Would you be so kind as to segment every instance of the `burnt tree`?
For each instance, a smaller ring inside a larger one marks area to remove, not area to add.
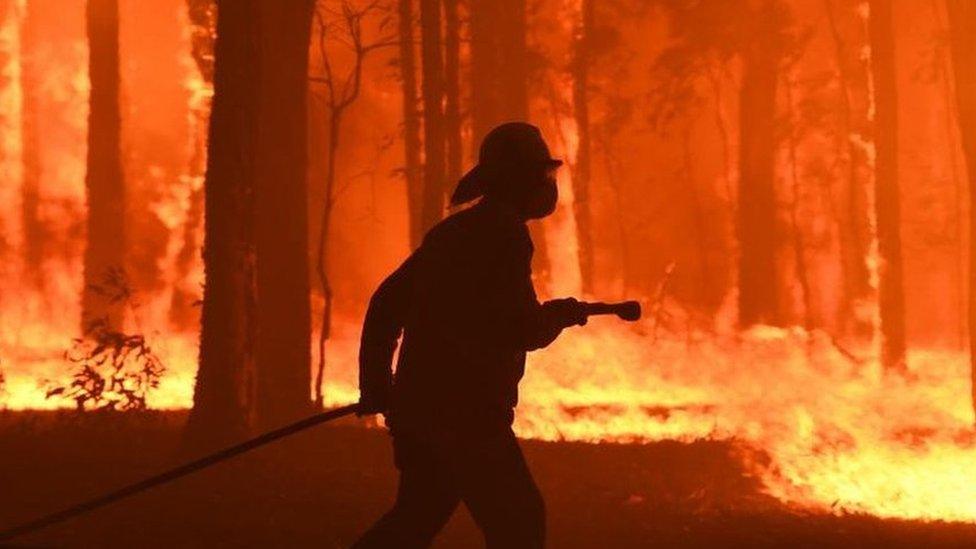
[[[592,62],[592,38],[595,16],[594,0],[582,0],[580,21],[575,32],[572,67],[573,87],[573,110],[579,138],[577,155],[574,163],[572,176],[578,255],[581,279],[581,288],[584,294],[593,294],[593,258],[592,223],[589,197],[592,168],[590,115],[589,114],[589,67]]]
[[[253,138],[257,97],[256,87],[252,86],[257,66],[250,61],[256,55],[252,24],[254,2],[232,1],[219,3],[215,47],[214,92],[209,129],[207,170],[205,177],[205,231],[203,252],[205,275],[199,366],[195,387],[193,408],[188,418],[187,437],[191,445],[199,446],[219,435],[219,442],[242,438],[252,431],[255,419],[256,363],[254,345],[255,334],[256,268],[253,229],[255,172]]]
[[[421,229],[424,233],[443,218],[446,190],[445,182],[446,174],[445,158],[446,148],[446,134],[444,110],[445,82],[442,49],[441,11],[440,0],[420,0],[421,22],[422,88],[424,122],[424,149],[423,188],[421,212]]]
[[[125,187],[121,159],[120,141],[121,123],[119,99],[119,57],[118,0],[88,0],[86,11],[86,25],[89,48],[89,76],[90,82],[87,167],[85,182],[88,209],[87,218],[87,241],[84,258],[82,305],[82,332],[89,333],[96,322],[104,321],[113,329],[121,328],[123,318],[122,302],[98,289],[111,272],[123,268],[125,235],[124,216]]]
[[[418,106],[419,101],[417,87],[413,0],[398,0],[398,41],[403,117],[404,149],[404,174],[406,185],[411,249],[418,247],[423,237],[423,228],[421,217],[423,198],[423,189],[421,155],[421,140],[420,136],[421,122]]]
[[[839,236],[842,291],[837,310],[837,325],[841,334],[851,334],[860,338],[870,337],[874,323],[862,313],[860,305],[871,301],[873,293],[867,260],[871,241],[870,204],[868,197],[868,153],[858,140],[852,139],[852,134],[864,135],[869,132],[868,108],[859,98],[867,95],[867,72],[858,44],[850,45],[845,40],[839,18],[831,0],[824,0],[824,9],[834,48],[838,78],[839,120],[835,137],[839,157],[844,160],[846,171],[839,201],[837,225]],[[853,7],[844,1],[845,11],[853,15]]]
[[[292,0],[288,2],[258,2],[254,19],[258,24],[259,100],[256,120],[255,201],[255,246],[257,258],[257,320],[259,328],[256,344],[258,394],[257,405],[259,426],[271,426],[294,419],[310,410],[310,328],[311,319],[308,245],[307,132],[308,53],[314,0]]]
[[[205,193],[205,223],[204,256],[206,280],[202,316],[200,366],[195,386],[194,405],[187,426],[187,442],[193,446],[216,444],[244,436],[254,429],[287,421],[310,411],[310,321],[305,170],[307,63],[312,1],[270,3],[257,0],[218,1],[213,105],[210,123]]]
[[[527,25],[526,0],[471,0],[469,4],[470,14],[471,52],[470,64],[472,144],[475,159],[481,140],[494,127],[502,123],[512,121],[527,121],[529,116],[529,52],[526,39]],[[529,223],[536,252],[533,257],[533,272],[535,277],[543,281],[548,280],[550,267],[545,238],[541,223]]]
[[[378,1],[357,5],[349,0],[340,0],[336,9],[317,9],[315,13],[316,43],[322,72],[308,76],[310,81],[317,86],[313,97],[321,98],[326,108],[328,117],[325,159],[325,177],[316,256],[316,272],[324,301],[321,314],[321,325],[317,342],[318,352],[314,393],[317,406],[323,402],[323,388],[326,357],[326,342],[331,336],[331,326],[333,295],[328,266],[328,246],[332,217],[336,196],[336,178],[343,124],[346,112],[360,96],[364,64],[369,54],[378,49],[395,45],[399,42],[392,37],[380,36],[374,41],[365,41],[364,36],[363,20],[382,10]],[[351,68],[343,74],[335,70],[327,44],[330,40],[337,44],[345,46],[352,60]]]
[[[211,107],[209,98],[203,90],[195,90],[196,95],[191,104],[192,153],[187,175],[191,189],[186,219],[180,230],[182,234],[182,241],[175,260],[176,281],[171,301],[169,320],[176,329],[188,329],[198,321],[199,313],[194,304],[198,297],[198,289],[190,277],[201,246],[198,234],[203,224],[204,208],[204,188],[199,182],[203,178],[206,167],[206,143],[208,116]],[[187,12],[191,26],[191,54],[201,78],[200,84],[211,89],[213,85],[213,73],[214,35],[216,19],[216,5],[214,0],[186,0]]]
[[[898,148],[897,85],[891,0],[870,0],[869,28],[871,51],[871,67],[874,85],[875,117],[874,137],[876,152],[875,177],[875,202],[879,263],[879,306],[882,364],[886,370],[905,370],[905,335],[902,256],[900,232],[900,204],[898,174]]]
[[[463,151],[462,146],[460,92],[460,31],[459,0],[443,0],[444,26],[444,73],[445,81],[444,90],[445,94],[444,111],[445,137],[445,151],[446,159],[445,164],[446,182],[450,185],[456,183],[461,176]],[[445,189],[448,193],[451,189]]]
[[[21,50],[21,61],[20,84],[22,103],[21,111],[22,163],[21,212],[24,243],[23,254],[25,263],[31,274],[31,280],[39,286],[43,284],[41,265],[44,256],[43,243],[46,237],[44,227],[39,217],[41,168],[40,153],[40,136],[37,128],[38,94],[40,77],[36,56],[39,43],[39,29],[35,10],[30,3],[24,3],[20,30]]]
[[[970,0],[945,0],[949,17],[949,30],[958,114],[958,121],[969,182],[969,212],[976,212],[976,6]],[[970,351],[971,377],[971,387],[974,410],[976,408],[976,321],[976,226],[971,213],[969,225],[969,269],[968,332]]]
[[[739,127],[740,135],[737,228],[739,247],[739,322],[743,327],[757,324],[784,325],[786,320],[778,294],[782,276],[777,259],[777,252],[783,232],[778,222],[775,186],[775,157],[777,148],[776,115],[778,74],[783,55],[781,29],[782,7],[774,0],[759,0],[752,12],[751,21],[746,23],[747,37],[740,53],[742,64],[742,81],[739,96]]]
[[[529,113],[528,96],[529,73],[527,60],[528,52],[526,41],[526,10],[525,0],[470,0],[471,61],[471,111],[475,154],[482,138],[495,126],[503,122],[527,119]]]

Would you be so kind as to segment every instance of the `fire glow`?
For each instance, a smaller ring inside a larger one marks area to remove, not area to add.
[[[840,351],[825,332],[757,326],[741,334],[733,330],[677,336],[660,330],[654,317],[632,327],[595,319],[587,327],[574,329],[550,349],[530,356],[515,428],[522,437],[593,442],[642,442],[707,439],[730,440],[769,494],[798,508],[827,512],[862,512],[884,517],[976,522],[976,490],[970,482],[976,463],[967,356],[960,352],[916,349],[909,354],[910,377],[883,375],[874,348],[852,349],[859,361]],[[69,367],[63,356],[79,325],[80,254],[76,251],[52,255],[45,261],[40,282],[31,279],[23,262],[4,261],[0,302],[0,367],[6,379],[0,391],[0,406],[13,410],[71,407],[72,402],[45,398],[46,380],[63,378]],[[41,162],[47,167],[39,184],[41,211],[59,250],[81,250],[77,228],[84,218],[85,55],[80,36],[69,46],[35,58],[35,70],[46,79],[37,89],[38,101],[48,107],[38,123],[58,138],[44,144]],[[173,290],[198,288],[203,274],[198,252],[190,273],[176,273],[173,255],[192,206],[190,196],[203,182],[189,161],[180,187],[153,204],[154,213],[173,236],[160,263],[164,285],[139,294],[140,305],[128,317],[129,328],[143,332],[168,369],[161,385],[148,396],[151,408],[176,409],[190,407],[197,356],[197,334],[172,327],[168,316]],[[0,43],[9,56],[1,69],[4,85],[0,92],[2,157],[1,208],[5,245],[22,248],[20,183],[21,127],[25,104],[18,87],[23,65],[17,48],[19,20],[9,17],[0,29]],[[544,228],[554,272],[547,294],[579,294],[580,276],[575,266],[576,246],[569,170],[563,170],[560,181],[561,197],[558,214]],[[327,407],[356,400],[358,318],[337,318],[325,391]],[[190,61],[183,60],[187,119],[201,109],[209,90]],[[571,121],[560,121],[561,153],[573,157],[579,140]],[[770,459],[753,459],[762,452]]]

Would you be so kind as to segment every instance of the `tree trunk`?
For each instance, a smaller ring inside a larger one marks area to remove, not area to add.
[[[208,117],[211,107],[210,101],[201,97],[191,103],[191,135],[193,151],[187,171],[192,185],[186,219],[182,228],[182,242],[175,261],[176,281],[171,301],[169,317],[170,322],[175,328],[184,330],[196,325],[199,314],[194,304],[198,299],[198,289],[191,275],[200,250],[199,231],[203,224],[204,210],[204,187],[198,183],[205,173]],[[213,88],[213,75],[214,31],[216,13],[215,0],[186,0],[188,16],[192,29],[191,48],[195,66],[199,72],[204,85]]]
[[[426,232],[443,218],[445,198],[445,126],[443,104],[445,92],[441,31],[440,0],[421,0],[422,59],[423,63],[422,88],[424,111],[424,144],[425,160],[423,174],[422,232]]]
[[[472,139],[473,157],[477,158],[481,141],[496,123],[500,117],[496,100],[496,84],[494,75],[497,71],[496,64],[496,36],[494,28],[496,24],[496,3],[500,0],[470,0],[471,61],[470,66],[471,95]]]
[[[879,261],[879,303],[882,365],[889,371],[905,370],[905,353],[906,349],[904,319],[903,274],[900,235],[900,203],[898,179],[898,150],[897,87],[891,0],[870,0],[870,27],[871,63],[875,94],[875,141],[876,155],[875,178],[875,200]]]
[[[256,380],[255,337],[257,330],[255,310],[256,288],[255,248],[253,231],[255,174],[254,141],[255,124],[254,115],[258,104],[257,75],[254,11],[254,1],[228,0],[218,3],[217,31],[215,49],[214,95],[210,120],[205,195],[205,231],[203,252],[205,271],[199,366],[194,393],[194,405],[188,420],[186,438],[191,447],[213,446],[245,437],[254,428]]]
[[[456,184],[461,177],[462,161],[462,146],[460,100],[460,25],[458,9],[459,0],[443,0],[445,23],[445,115],[446,145],[446,179],[448,186]]]
[[[39,218],[41,166],[40,159],[39,137],[37,127],[37,95],[40,85],[36,56],[39,43],[35,10],[30,3],[24,3],[21,30],[21,65],[20,80],[21,98],[22,174],[21,209],[22,217],[25,267],[29,270],[32,279],[39,286],[43,285],[41,266],[44,257],[43,244],[45,239],[44,228]]]
[[[288,421],[310,410],[310,324],[305,173],[307,61],[312,2],[267,3],[259,0],[226,0],[218,3],[213,107],[210,124],[206,180],[204,257],[206,282],[204,293],[200,359],[193,407],[187,427],[187,442],[195,447],[236,440],[258,427],[262,428]]]
[[[471,72],[472,92],[471,105],[474,154],[477,158],[477,150],[483,137],[493,128],[502,123],[512,121],[527,121],[529,114],[528,88],[529,78],[528,64],[526,0],[471,0],[470,6],[471,34]],[[534,277],[544,283],[548,281],[550,273],[550,263],[542,224],[533,221],[529,226],[535,248],[533,259]]]
[[[759,13],[755,14],[760,25],[742,55],[743,70],[740,94],[740,148],[737,228],[739,243],[739,324],[745,327],[760,323],[780,326],[786,323],[778,297],[781,274],[777,262],[776,252],[781,238],[774,185],[774,168],[777,145],[776,132],[776,103],[778,74],[781,55],[774,14],[777,8],[774,1],[765,0]]]
[[[96,288],[105,283],[111,272],[123,269],[125,232],[123,217],[125,192],[120,150],[119,61],[118,0],[88,0],[86,18],[89,52],[90,101],[86,185],[88,211],[87,220],[87,243],[84,258],[84,283],[82,299],[82,331],[88,334],[94,322],[105,321],[108,328],[118,329],[123,324],[122,303]]]
[[[976,409],[976,323],[976,224],[972,214],[976,211],[976,6],[969,0],[946,0],[949,23],[949,31],[952,54],[952,62],[958,110],[958,121],[969,181],[970,220],[969,225],[970,234],[969,267],[968,330],[970,350],[971,378],[971,391],[974,409]]]
[[[811,333],[820,323],[814,311],[808,267],[806,246],[803,231],[800,222],[801,213],[800,206],[802,191],[801,172],[798,157],[799,142],[798,135],[801,130],[798,126],[803,123],[796,113],[797,109],[795,104],[792,75],[786,75],[784,80],[785,96],[788,111],[787,122],[788,126],[787,149],[790,168],[791,194],[789,213],[796,278],[800,287],[801,297],[803,326],[808,337],[808,343],[812,343]]]
[[[586,295],[593,294],[593,280],[594,276],[591,210],[589,201],[591,172],[591,138],[588,102],[589,68],[591,61],[591,36],[594,24],[594,0],[582,0],[581,11],[581,20],[575,38],[573,68],[573,99],[574,115],[579,139],[576,159],[572,176],[575,219],[582,292]]]
[[[837,223],[839,236],[842,291],[836,317],[838,330],[843,334],[851,334],[862,339],[869,338],[873,329],[873,322],[859,313],[859,305],[871,299],[872,289],[867,261],[871,236],[867,182],[861,174],[867,161],[865,152],[850,136],[855,133],[862,133],[867,125],[866,117],[860,113],[855,118],[853,94],[855,85],[861,81],[849,65],[862,63],[858,48],[849,48],[843,38],[835,16],[831,0],[824,0],[824,7],[833,42],[839,81],[840,128],[837,133],[838,155],[845,157],[847,173],[841,194]]]
[[[314,0],[294,0],[287,2],[258,2],[255,18],[259,31],[258,40],[260,71],[255,83],[259,88],[258,108],[256,117],[255,204],[254,232],[257,261],[256,279],[258,296],[257,307],[258,338],[256,342],[258,427],[267,428],[297,419],[311,411],[311,387],[310,353],[311,323],[308,228],[307,163],[307,117],[308,57]]]
[[[420,118],[418,106],[414,36],[413,0],[398,0],[399,49],[404,127],[404,173],[406,178],[411,250],[418,247],[424,235],[422,220],[423,187],[421,159]]]
[[[19,98],[22,94],[22,80],[19,76],[22,63],[22,24],[23,10],[19,2],[12,0],[0,0],[0,141],[5,145],[0,150],[0,173],[5,181],[0,188],[0,202],[11,208],[22,205],[26,198],[22,185],[17,185],[23,181],[23,155],[16,136],[23,128],[23,110]],[[22,207],[22,216],[9,215],[0,217],[0,277],[8,281],[7,275],[20,275],[18,269],[22,263],[17,256],[23,252],[22,236],[27,228],[21,219],[26,219],[27,211]],[[0,308],[4,305],[4,297],[17,299],[17,292],[8,291],[5,296],[0,294]]]
[[[496,120],[494,124],[515,120],[527,120],[529,114],[528,85],[529,80],[528,61],[526,0],[496,0],[497,17],[495,31],[497,41],[495,50],[497,57],[494,66],[500,119]]]

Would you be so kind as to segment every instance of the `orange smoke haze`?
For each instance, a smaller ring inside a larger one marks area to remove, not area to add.
[[[559,172],[560,204],[542,227],[552,276],[537,283],[540,296],[572,295],[596,299],[641,298],[647,317],[633,326],[598,318],[530,357],[515,426],[520,437],[598,442],[716,439],[731,441],[768,493],[800,509],[976,523],[976,455],[965,336],[965,229],[969,215],[959,194],[966,179],[953,117],[944,47],[932,45],[947,21],[925,2],[898,5],[899,64],[918,69],[899,72],[903,217],[910,377],[884,376],[879,362],[876,335],[862,340],[838,338],[839,234],[827,214],[841,191],[849,142],[872,162],[872,137],[854,127],[842,139],[818,126],[795,135],[793,160],[785,142],[777,153],[778,187],[789,192],[797,175],[805,181],[801,194],[783,194],[799,208],[798,232],[806,238],[815,329],[803,329],[803,299],[794,283],[781,290],[793,313],[789,327],[735,328],[734,222],[739,66],[733,61],[693,84],[701,99],[662,135],[649,120],[654,61],[668,45],[668,27],[658,10],[607,9],[602,64],[592,70],[594,150],[592,192],[595,295],[583,296],[571,169],[578,156],[580,136],[572,111],[571,46],[580,11],[580,0],[547,0],[543,13],[559,13],[558,19],[532,14],[530,45],[554,66],[536,69],[530,111],[559,155],[572,165]],[[12,410],[72,407],[71,401],[45,397],[46,387],[71,371],[63,355],[78,334],[86,208],[84,191],[88,86],[83,1],[17,0],[0,21],[0,285],[0,406]],[[191,406],[198,347],[202,219],[194,216],[202,187],[206,115],[212,90],[191,52],[192,29],[185,2],[172,0],[120,0],[123,153],[127,186],[128,273],[135,297],[126,314],[126,331],[144,334],[168,371],[148,400],[152,408],[177,409]],[[338,167],[338,192],[329,247],[336,317],[324,392],[326,407],[356,401],[359,323],[371,290],[408,252],[408,224],[400,142],[401,118],[394,47],[368,58],[361,97],[346,114]],[[814,22],[805,52],[781,74],[795,96],[778,98],[783,116],[794,121],[829,119],[838,107],[834,42],[820,2],[795,0],[794,19]],[[314,88],[309,98],[311,235],[317,235],[328,112]],[[870,48],[852,40],[863,35],[863,9],[837,23],[850,44],[851,71],[870,61]],[[874,304],[858,303],[856,315],[876,324]],[[323,300],[315,288],[312,317],[317,324]],[[781,253],[791,277],[798,271],[791,252]],[[855,95],[852,108],[871,111],[870,100]],[[310,71],[321,65],[313,46]]]

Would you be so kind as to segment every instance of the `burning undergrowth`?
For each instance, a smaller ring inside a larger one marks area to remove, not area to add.
[[[629,328],[597,319],[585,328],[575,329],[549,349],[532,355],[522,387],[516,430],[522,437],[554,441],[627,442],[731,440],[746,468],[760,481],[768,494],[795,507],[834,513],[858,512],[909,519],[976,521],[976,498],[967,477],[976,466],[966,360],[959,352],[917,351],[910,356],[911,376],[885,376],[875,360],[853,361],[824,334],[763,327],[739,335],[696,337],[662,335],[652,341],[644,326]],[[159,336],[151,343],[170,370],[146,397],[151,408],[182,408],[190,405],[196,350],[192,336]],[[350,402],[356,398],[358,325],[343,321],[335,333],[331,376],[326,386],[326,406]],[[43,363],[17,364],[8,373],[7,406],[13,408],[52,407],[35,378]],[[21,349],[23,356],[43,354],[37,350]],[[46,362],[49,373],[56,361]]]

